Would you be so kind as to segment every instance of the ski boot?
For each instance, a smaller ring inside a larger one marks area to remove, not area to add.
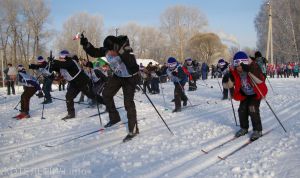
[[[120,120],[115,122],[110,121],[103,127],[105,128],[110,127],[119,122],[120,122]]]
[[[172,112],[172,113],[177,112],[181,112],[181,108],[175,108]]]
[[[236,131],[235,137],[239,137],[244,135],[248,133],[248,130],[246,129],[241,128],[237,133]]]
[[[262,132],[260,131],[253,131],[252,136],[251,134],[250,140],[253,141],[257,140],[258,138],[262,136]]]
[[[130,132],[128,134],[123,140],[124,143],[131,140],[133,138],[138,134]]]
[[[62,120],[65,120],[75,118],[75,113],[69,113],[69,114],[62,118]]]
[[[28,113],[22,112],[20,114],[14,117],[15,118],[18,120],[25,119],[26,118],[30,118],[30,115]]]

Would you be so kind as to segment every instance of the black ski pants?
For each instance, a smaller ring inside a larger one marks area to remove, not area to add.
[[[108,111],[109,115],[110,122],[115,123],[121,121],[120,116],[116,108],[115,103],[113,98],[119,90],[121,87],[123,91],[124,101],[125,110],[127,111],[128,125],[129,132],[133,132],[137,122],[136,109],[134,101],[134,97],[135,89],[136,85],[139,83],[140,79],[139,75],[134,75],[131,77],[122,78],[115,75],[113,75],[113,76],[109,78],[107,84],[104,89],[102,93],[104,101],[105,104]]]
[[[248,117],[250,116],[252,124],[253,130],[256,131],[262,131],[262,126],[261,122],[260,111],[259,109],[261,100],[259,100],[255,99],[255,96],[248,96],[245,100],[241,101],[239,107],[238,111],[240,124],[240,128],[248,130],[249,128],[249,122]]]
[[[35,93],[37,91],[34,87],[30,87],[24,86],[23,89],[24,87],[24,91],[21,95],[21,112],[23,112],[27,114],[29,114],[29,111],[30,99]]]

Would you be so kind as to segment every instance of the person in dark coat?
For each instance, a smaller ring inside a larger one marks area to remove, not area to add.
[[[42,76],[43,78],[43,85],[42,89],[44,94],[45,94],[45,101],[41,104],[47,104],[52,103],[52,100],[50,92],[51,90],[51,86],[53,82],[54,77],[54,73],[50,70],[51,66],[49,66],[48,62],[41,56],[40,55],[37,59],[37,64],[31,64],[29,65],[29,69],[37,70],[37,73],[38,77]]]
[[[222,80],[222,84],[225,83],[226,78],[229,77],[226,75],[229,75],[229,63],[223,59],[221,59],[218,61],[217,68],[217,72],[216,72],[218,76],[223,76]],[[228,89],[223,87],[223,95],[222,100],[228,99]]]
[[[183,101],[183,106],[185,106],[187,105],[187,101],[188,99],[184,92],[184,86],[188,81],[188,77],[186,73],[184,72],[182,67],[177,61],[174,57],[170,57],[169,59],[168,57],[168,66],[167,73],[170,79],[174,84],[175,85],[174,94],[175,110],[174,108],[173,112],[180,112],[181,110],[181,101]]]
[[[39,84],[38,80],[34,77],[28,74],[25,69],[23,65],[18,65],[18,79],[20,84],[23,85],[23,89],[24,89],[23,93],[21,95],[21,102],[20,100],[21,106],[21,112],[17,115],[13,117],[19,120],[27,118],[30,118],[29,110],[30,106],[30,100],[33,95],[38,91],[40,91],[40,95],[38,95],[39,98],[43,97],[42,91]]]
[[[86,38],[82,36],[80,42],[87,54],[93,57],[101,57],[105,56],[113,72],[113,76],[109,78],[107,84],[104,89],[103,93],[103,98],[107,108],[109,115],[109,122],[103,127],[110,127],[117,123],[121,121],[120,116],[116,108],[113,98],[119,90],[122,87],[124,98],[124,102],[125,108],[127,112],[128,124],[128,128],[129,132],[127,136],[123,139],[123,142],[129,141],[139,133],[137,122],[136,109],[134,101],[134,95],[136,86],[140,81],[139,70],[139,66],[136,62],[136,60],[131,47],[130,46],[128,36],[120,36],[107,36],[103,43],[103,47],[95,48]]]
[[[88,76],[82,69],[78,63],[78,59],[77,56],[75,56],[71,57],[70,53],[66,50],[62,50],[59,55],[59,60],[54,60],[51,62],[51,66],[55,71],[59,71],[64,78],[65,80],[69,82],[69,86],[67,90],[66,97],[66,102],[68,114],[63,118],[62,117],[63,120],[68,119],[75,118],[74,98],[80,93],[78,92],[83,92],[87,97],[93,100],[98,100],[98,103],[103,103],[103,99],[99,96],[94,94],[92,90],[92,82],[90,78]]]

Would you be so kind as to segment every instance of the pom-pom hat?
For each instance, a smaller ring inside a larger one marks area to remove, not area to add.
[[[236,68],[240,63],[247,64],[249,63],[249,59],[247,54],[245,52],[241,51],[240,51],[236,53],[233,58],[233,64]]]
[[[59,58],[64,59],[67,57],[69,57],[70,53],[66,50],[62,50],[59,54]]]
[[[178,64],[177,60],[173,57],[169,57],[167,63],[168,63],[168,67],[172,69],[175,69],[178,65]]]
[[[41,63],[45,62],[44,58],[42,57],[44,56],[38,56],[37,58],[37,62],[40,63]]]

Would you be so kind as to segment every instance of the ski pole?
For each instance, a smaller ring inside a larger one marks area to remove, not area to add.
[[[44,94],[44,100],[42,110],[42,114],[41,119],[45,119],[47,118],[43,117],[44,113],[45,99],[46,101],[45,96]]]
[[[17,108],[21,101],[21,100],[14,106],[14,110],[19,110]]]
[[[276,94],[267,76],[266,77],[266,78],[271,88],[273,93]]]
[[[229,87],[228,91],[228,95],[229,95],[232,107],[234,117],[236,126],[238,126],[236,117],[235,110],[234,108],[232,99],[230,89]]]
[[[160,84],[163,97],[164,104],[165,108],[165,110],[167,110],[165,98],[163,90],[164,90],[163,85],[162,87],[162,83]]]
[[[156,111],[159,116],[164,123],[165,125],[172,135],[174,135],[174,134],[170,129],[165,121],[155,106],[149,97],[146,92],[144,93],[151,104]],[[139,88],[141,89],[143,88],[139,85],[141,84],[138,84]]]
[[[61,101],[65,101],[67,100],[59,98],[53,97],[51,96],[52,99],[61,100]],[[89,105],[90,104],[79,102],[75,102],[73,103],[85,105]]]
[[[250,78],[252,82],[257,89],[264,100],[272,112],[279,123],[285,132],[287,132],[283,125],[275,113],[265,97],[260,90],[255,82],[253,78],[250,74],[249,72],[248,75]]]
[[[95,98],[98,112],[99,120],[100,120],[100,124],[102,127],[102,120],[100,112],[99,105],[97,98],[97,94],[95,94]],[[92,87],[96,86],[95,85],[92,77],[92,72],[90,71],[94,69],[90,69],[89,74],[90,74],[90,78],[92,82]],[[85,52],[87,59],[88,63],[89,62],[89,58],[87,53]],[[105,85],[100,86],[102,87]],[[92,90],[91,91],[92,93]]]
[[[223,95],[223,91],[220,84],[219,79],[217,76],[217,81],[222,95]]]

